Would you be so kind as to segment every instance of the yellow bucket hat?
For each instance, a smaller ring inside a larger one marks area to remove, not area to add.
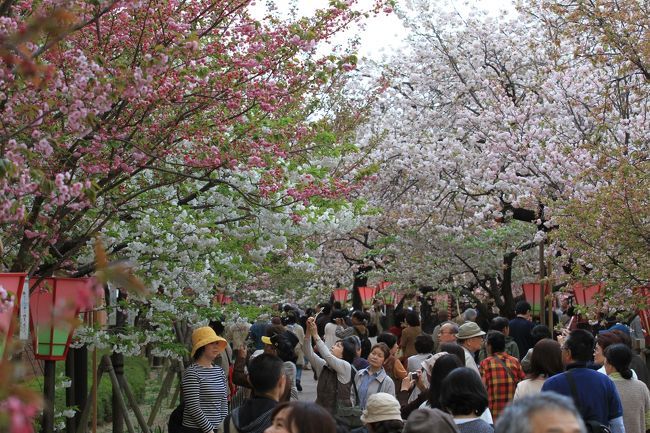
[[[192,340],[193,348],[192,346],[191,356],[194,357],[194,355],[198,349],[208,344],[215,342],[219,342],[219,350],[220,352],[224,350],[226,346],[227,342],[224,338],[218,336],[212,328],[208,326],[195,329],[192,334]]]

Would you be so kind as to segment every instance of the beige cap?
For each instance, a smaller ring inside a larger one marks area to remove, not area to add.
[[[471,338],[485,335],[485,332],[481,330],[481,328],[474,322],[466,322],[460,326],[459,331],[457,335],[457,340],[462,340]]]
[[[382,421],[393,420],[398,420],[402,421],[400,409],[400,405],[396,398],[390,394],[381,392],[372,395],[368,398],[366,406],[361,416],[361,420],[364,424],[368,424]],[[390,378],[386,378],[386,380],[391,380]]]

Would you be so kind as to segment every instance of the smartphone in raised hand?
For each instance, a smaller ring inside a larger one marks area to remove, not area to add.
[[[314,317],[314,319],[318,318],[319,315],[323,312],[324,308],[323,306],[319,311]]]

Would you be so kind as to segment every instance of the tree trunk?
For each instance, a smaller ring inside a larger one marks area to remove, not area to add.
[[[123,412],[122,414],[123,406],[120,402],[122,398],[121,394],[122,390],[113,386],[113,394],[112,398],[113,408],[113,433],[123,433],[124,429],[124,417],[129,415]],[[113,353],[111,356],[111,361],[113,365],[113,369],[118,382],[122,382],[124,379],[124,356],[120,353]],[[126,321],[126,314],[118,308],[116,311],[116,325],[114,329],[117,334],[121,334],[123,332]],[[125,298],[124,292],[119,289],[118,296],[118,303]]]
[[[366,286],[368,279],[366,275],[372,268],[368,266],[361,266],[354,274],[354,281],[352,291],[352,302],[354,310],[363,310],[363,306],[361,298],[359,292],[358,288],[361,287]]]
[[[515,316],[514,311],[514,297],[512,291],[512,268],[513,262],[516,256],[516,253],[512,252],[503,256],[503,276],[500,291],[504,302],[500,308],[500,314],[505,317],[512,318]]]
[[[434,291],[433,287],[427,286],[422,286],[419,290],[422,294],[419,300],[421,305],[420,310],[422,331],[428,334],[432,334],[435,327],[436,326],[437,316],[434,318],[432,315],[433,310],[431,305],[428,300],[428,294]]]

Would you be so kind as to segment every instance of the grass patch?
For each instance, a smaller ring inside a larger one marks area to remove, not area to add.
[[[146,383],[149,373],[149,367],[148,360],[143,357],[124,357],[124,376],[128,383],[137,401],[143,401],[146,393]],[[99,424],[108,423],[112,422],[113,409],[112,398],[112,387],[109,375],[104,373],[98,386],[97,395],[97,418]],[[66,388],[57,387],[55,394],[55,413],[66,409],[65,396]],[[28,387],[40,392],[43,390],[43,377],[36,377],[27,383]],[[65,366],[64,361],[56,362],[56,372],[57,376],[65,372]],[[92,385],[92,363],[89,361],[88,376],[88,392],[90,392]],[[98,361],[102,358],[98,353]]]

